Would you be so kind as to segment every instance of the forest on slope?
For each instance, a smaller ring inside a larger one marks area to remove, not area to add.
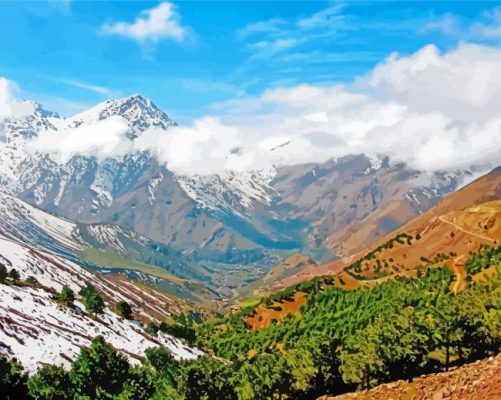
[[[191,322],[197,337],[189,338],[208,354],[193,361],[178,362],[160,348],[149,349],[141,364],[132,366],[101,338],[96,338],[88,348],[84,348],[68,372],[56,366],[45,366],[30,378],[23,374],[19,365],[1,360],[3,388],[14,387],[20,392],[12,399],[186,399],[236,400],[255,399],[310,399],[326,394],[332,395],[373,386],[398,379],[411,379],[422,374],[446,370],[453,365],[459,365],[498,353],[501,345],[501,249],[484,246],[466,260],[467,278],[464,290],[454,293],[450,290],[453,274],[444,267],[421,266],[416,277],[397,277],[379,284],[349,291],[336,287],[329,276],[314,279],[292,287],[261,301],[273,307],[299,292],[305,294],[306,300],[298,315],[291,315],[262,329],[250,330],[245,318],[255,313],[255,307],[250,307],[217,320],[198,324]],[[156,328],[151,326],[150,333],[155,334]]]

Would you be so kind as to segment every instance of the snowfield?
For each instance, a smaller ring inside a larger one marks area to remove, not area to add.
[[[0,352],[9,357],[16,357],[29,372],[33,372],[43,364],[47,364],[69,366],[70,362],[77,357],[82,346],[88,346],[94,337],[102,335],[108,343],[128,356],[132,363],[137,363],[148,347],[162,346],[168,349],[176,359],[193,359],[202,353],[186,346],[176,338],[159,333],[158,337],[152,337],[146,334],[143,329],[132,322],[124,319],[107,309],[103,315],[94,320],[71,309],[60,306],[51,299],[51,294],[42,289],[0,285]],[[77,301],[75,305],[84,311],[84,305]]]

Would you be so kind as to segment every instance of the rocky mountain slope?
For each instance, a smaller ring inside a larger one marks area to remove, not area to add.
[[[132,231],[113,224],[82,224],[44,211],[10,195],[0,192],[0,233],[6,237],[41,250],[50,252],[73,261],[82,266],[104,272],[120,272],[158,287],[178,296],[195,300],[197,296],[215,298],[221,294],[209,290],[216,276],[190,262],[179,250],[152,240]],[[200,282],[204,282],[208,289],[202,288]]]
[[[135,360],[139,359],[147,348],[160,345],[165,346],[177,358],[195,358],[200,352],[186,346],[179,340],[167,335],[161,334],[157,337],[149,336],[139,324],[123,319],[110,310],[120,300],[127,301],[131,306],[137,320],[163,320],[173,313],[181,311],[175,301],[155,291],[142,289],[130,282],[113,282],[100,275],[93,274],[75,263],[55,255],[43,252],[27,245],[10,240],[0,234],[0,262],[10,269],[15,268],[20,274],[19,283],[0,284],[0,353],[9,357],[16,357],[30,372],[44,364],[66,365],[78,355],[80,347],[87,346],[95,336],[102,335],[116,348]],[[104,314],[92,319],[85,311],[85,305],[76,300],[74,308],[64,307],[56,302],[53,295],[66,285],[76,292],[88,284],[93,285],[102,295],[106,304]],[[32,284],[20,284],[24,281]]]
[[[308,221],[308,239],[311,245],[322,246],[341,256],[345,256],[377,239],[426,210],[445,194],[455,189],[463,177],[463,172],[437,173],[430,176],[414,170],[403,164],[391,164],[388,158],[382,156],[372,159],[363,155],[356,155],[334,160],[321,164],[283,167],[271,185],[281,195],[275,199],[274,208],[287,218]]]

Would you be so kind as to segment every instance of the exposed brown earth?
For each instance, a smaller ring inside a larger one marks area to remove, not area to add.
[[[352,399],[361,400],[483,400],[501,400],[501,354],[496,357],[486,359],[445,372],[417,378],[412,382],[400,381],[381,385],[371,390],[355,393],[349,393],[334,397],[323,396],[318,400],[348,400]]]
[[[273,321],[279,322],[285,319],[289,315],[299,315],[301,306],[306,302],[306,293],[302,292],[295,292],[292,299],[281,302],[275,302],[269,307],[264,304],[260,304],[256,307],[253,315],[245,318],[244,320],[248,325],[250,330],[252,331],[269,327]]]

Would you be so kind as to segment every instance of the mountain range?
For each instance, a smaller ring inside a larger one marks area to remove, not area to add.
[[[149,151],[135,151],[104,157],[76,152],[61,160],[48,152],[33,150],[30,146],[33,140],[50,133],[51,140],[63,140],[73,129],[92,128],[99,122],[119,121],[126,126],[125,137],[132,143],[153,128],[167,134],[177,124],[151,101],[139,95],[126,98],[106,101],[89,110],[69,118],[63,118],[34,102],[26,102],[32,112],[21,117],[11,118],[3,123],[3,141],[0,145],[0,190],[44,210],[75,221],[88,240],[95,241],[96,231],[112,225],[124,231],[119,234],[149,242],[147,254],[135,255],[135,260],[163,268],[180,278],[201,282],[224,297],[232,297],[239,288],[257,279],[286,257],[300,251],[322,262],[357,251],[423,212],[476,173],[475,168],[463,171],[438,171],[431,173],[415,170],[402,163],[393,163],[384,155],[374,158],[357,154],[314,164],[282,165],[268,169],[203,175],[178,173],[159,161]]]

